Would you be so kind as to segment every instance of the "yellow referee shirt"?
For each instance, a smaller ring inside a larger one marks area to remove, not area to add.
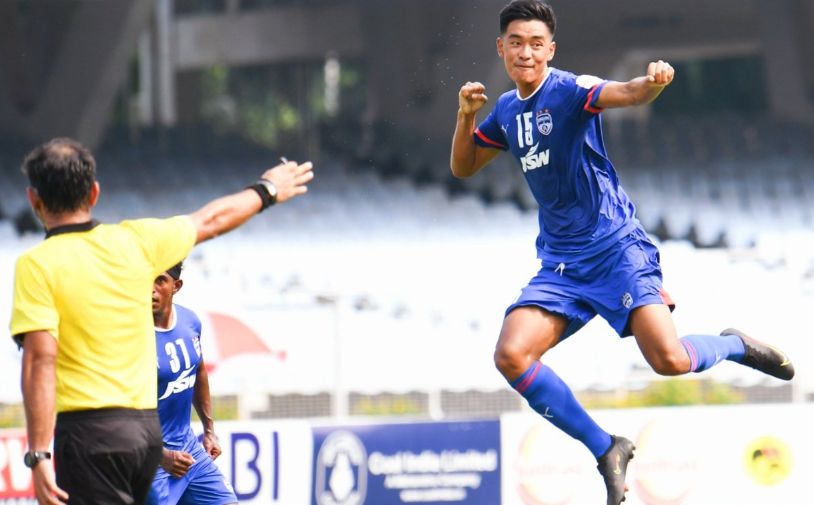
[[[58,340],[58,353],[56,365],[56,412],[116,407],[148,409],[157,407],[157,382],[155,337],[151,303],[152,286],[156,277],[185,258],[195,244],[196,230],[188,215],[169,219],[143,219],[123,222],[117,225],[103,225],[96,222],[60,227],[51,231],[46,240],[22,254],[16,264],[13,308],[10,329],[13,336],[40,330],[46,330]]]

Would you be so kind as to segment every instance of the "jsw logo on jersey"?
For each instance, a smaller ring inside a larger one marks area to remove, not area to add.
[[[181,392],[194,387],[197,375],[189,375],[195,369],[193,367],[183,371],[176,380],[168,383],[164,394],[158,400],[162,400],[168,397],[172,394]]]
[[[524,173],[530,170],[533,170],[549,164],[550,153],[548,149],[540,153],[537,153],[539,143],[533,146],[526,155],[520,159]]]

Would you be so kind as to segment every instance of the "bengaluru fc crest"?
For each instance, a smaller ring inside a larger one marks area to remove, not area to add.
[[[540,133],[547,136],[551,132],[553,127],[553,122],[552,117],[547,110],[545,112],[541,111],[537,114],[536,119],[536,124],[538,129]]]

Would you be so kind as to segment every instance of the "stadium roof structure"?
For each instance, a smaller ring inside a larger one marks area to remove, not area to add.
[[[171,126],[189,120],[177,97],[195,97],[178,76],[216,65],[243,66],[319,63],[330,53],[340,60],[361,61],[366,67],[368,120],[387,123],[433,138],[449,136],[449,97],[467,80],[479,80],[492,90],[506,90],[506,78],[494,49],[499,1],[448,0],[443,2],[370,1],[251,3],[252,10],[241,10],[241,2],[227,2],[223,12],[187,12],[183,2],[148,0],[123,0],[116,2],[60,2],[33,0],[26,2],[0,2],[0,126],[0,132],[36,141],[59,134],[76,137],[93,147],[102,138],[118,94],[123,91],[133,105],[134,120],[142,125]],[[763,58],[770,115],[812,125],[814,112],[809,90],[814,89],[814,72],[804,58],[814,51],[810,28],[814,7],[810,1],[702,0],[554,0],[558,18],[556,67],[618,80],[642,74],[650,60],[688,61],[750,54]],[[139,68],[137,85],[128,80],[134,58]]]

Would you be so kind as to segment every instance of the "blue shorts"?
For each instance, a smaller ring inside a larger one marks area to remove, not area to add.
[[[603,317],[618,334],[623,337],[632,335],[628,323],[631,309],[650,304],[667,304],[672,311],[675,305],[662,287],[662,274],[658,249],[641,228],[636,228],[613,247],[594,256],[569,263],[567,257],[552,261],[544,256],[541,269],[506,310],[506,315],[517,307],[535,305],[566,318],[570,323],[559,340],[564,340],[581,328],[597,315]]]
[[[200,443],[196,443],[196,449],[190,453],[196,461],[184,477],[175,478],[159,467],[155,477],[145,505],[189,505],[196,504],[221,505],[239,503],[232,486],[225,478],[219,469]]]

